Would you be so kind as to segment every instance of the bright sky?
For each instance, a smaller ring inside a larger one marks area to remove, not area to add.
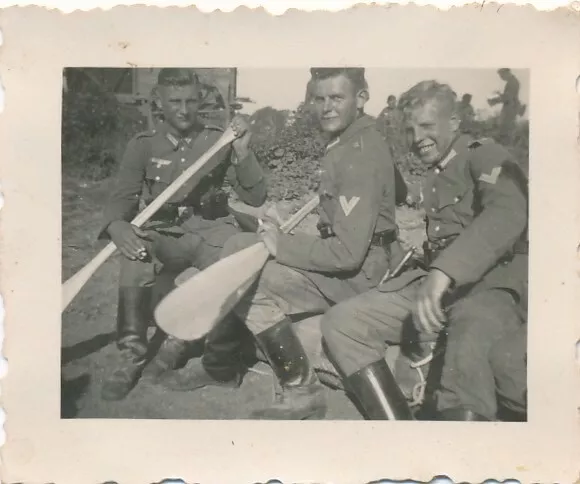
[[[472,104],[476,111],[480,109],[492,110],[487,104],[487,99],[493,96],[496,90],[503,91],[504,83],[497,74],[496,69],[402,69],[366,68],[366,75],[370,93],[370,98],[365,110],[369,114],[377,116],[385,105],[389,93],[398,96],[419,81],[433,79],[450,84],[460,98],[465,92],[473,95]],[[309,78],[309,69],[258,69],[238,68],[238,95],[251,98],[257,104],[246,104],[244,112],[250,113],[262,107],[269,106],[278,109],[295,109],[304,98],[306,84]],[[529,75],[526,69],[513,69],[512,71],[520,81],[520,101],[529,106]]]

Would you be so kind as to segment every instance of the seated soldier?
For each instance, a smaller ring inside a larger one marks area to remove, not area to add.
[[[344,377],[344,385],[360,405],[368,419],[412,419],[405,398],[384,359],[386,345],[404,342],[417,346],[417,360],[424,357],[427,344],[435,341],[441,331],[446,332],[447,340],[440,387],[437,396],[437,418],[444,420],[494,420],[497,415],[495,378],[497,370],[490,360],[490,352],[495,345],[522,328],[521,309],[527,302],[527,246],[525,236],[527,225],[527,180],[508,151],[491,140],[474,141],[470,136],[460,134],[455,95],[450,87],[433,81],[423,81],[402,96],[401,103],[416,154],[431,169],[425,184],[425,198],[428,270],[414,269],[370,291],[336,305],[326,313],[321,324],[322,332],[332,360]]]
[[[280,392],[272,406],[253,413],[253,417],[272,419],[303,419],[324,417],[326,410],[322,387],[314,371],[312,363],[294,329],[290,315],[323,314],[331,305],[366,291],[377,285],[391,263],[396,264],[401,257],[397,239],[398,230],[395,221],[395,168],[387,146],[376,129],[374,120],[362,110],[369,96],[363,68],[312,68],[310,86],[315,112],[322,130],[330,138],[322,164],[322,180],[319,190],[321,210],[318,236],[301,233],[283,234],[276,225],[265,222],[260,231],[260,236],[271,253],[272,259],[265,266],[256,284],[247,293],[234,310],[252,332],[274,371]],[[198,388],[199,370],[176,371],[174,389]],[[254,234],[239,234],[228,241],[224,249],[224,257],[257,241]]]
[[[106,210],[101,237],[110,237],[122,254],[117,321],[117,348],[115,367],[103,385],[102,398],[110,400],[122,400],[136,384],[148,360],[148,351],[152,346],[146,335],[155,301],[171,289],[176,275],[192,266],[203,269],[217,260],[226,240],[240,230],[233,216],[228,213],[227,196],[221,187],[227,179],[242,201],[255,206],[263,204],[266,197],[264,174],[248,145],[250,137],[248,120],[240,116],[233,118],[232,125],[239,136],[229,147],[223,149],[202,169],[203,177],[194,176],[140,229],[129,223],[138,213],[140,200],[150,203],[219,139],[223,130],[202,124],[197,116],[199,97],[199,82],[193,70],[166,68],[159,71],[157,91],[165,120],[156,129],[139,134],[130,141],[121,164],[116,185]],[[239,384],[242,371],[238,362],[238,353],[245,330],[240,322],[228,319],[207,336],[202,365],[215,376],[206,382],[214,385],[224,380]],[[187,349],[186,342],[167,337],[147,371],[154,381],[166,371],[177,366]]]

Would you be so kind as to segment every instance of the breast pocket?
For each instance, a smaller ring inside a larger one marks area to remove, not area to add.
[[[160,160],[157,162],[153,161],[149,162],[146,168],[146,179],[148,187],[153,197],[157,197],[165,188],[173,182],[173,162],[168,163],[169,160]]]
[[[464,227],[470,224],[473,217],[473,209],[472,204],[473,200],[473,196],[468,187],[462,186],[455,186],[439,193],[438,208],[439,216],[451,222],[456,223]]]
[[[439,193],[438,202],[438,209],[441,210],[448,207],[460,204],[465,198],[467,194],[467,189],[464,187],[454,187],[451,189],[447,189]]]

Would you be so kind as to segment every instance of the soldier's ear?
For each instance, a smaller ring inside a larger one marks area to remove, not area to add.
[[[460,119],[457,113],[453,113],[451,116],[450,121],[450,127],[452,132],[455,133],[459,131],[460,123]]]
[[[368,101],[370,97],[368,89],[364,88],[360,90],[359,90],[356,97],[357,101],[357,108],[361,110]]]
[[[152,109],[157,110],[161,110],[161,101],[158,87],[156,86],[151,90],[150,97],[150,101]]]

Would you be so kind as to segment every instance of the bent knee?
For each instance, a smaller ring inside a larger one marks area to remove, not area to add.
[[[236,233],[229,238],[224,244],[224,246],[220,254],[220,258],[224,258],[228,256],[238,252],[255,244],[259,241],[257,235],[253,233]]]
[[[330,347],[338,340],[346,338],[351,338],[357,332],[356,328],[355,307],[346,303],[341,303],[330,308],[324,315],[320,323],[322,337]]]

